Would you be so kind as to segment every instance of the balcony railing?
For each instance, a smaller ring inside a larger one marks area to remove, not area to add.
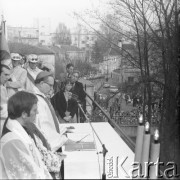
[[[108,121],[109,123],[121,137],[126,143],[133,152],[135,151],[135,144],[127,135],[119,126],[113,119],[111,119],[108,113],[95,101],[94,100],[89,94],[85,92],[87,97],[91,100],[93,105],[98,108],[101,112],[103,117],[107,119],[107,123]],[[83,114],[86,120],[87,121],[91,121],[91,120],[85,113],[82,108],[80,104],[78,104],[79,109],[79,113],[81,111]]]

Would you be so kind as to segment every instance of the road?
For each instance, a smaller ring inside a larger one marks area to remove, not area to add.
[[[121,104],[121,110],[125,112],[127,111],[131,111],[131,110],[135,108],[131,105],[133,104],[127,104],[126,106],[126,103],[124,99],[122,99]],[[114,94],[110,92],[109,88],[104,88],[103,86],[99,89],[98,93],[103,95],[110,96],[108,95],[112,96]],[[110,84],[110,86],[118,86],[118,82],[117,81],[113,81],[113,80],[109,78],[109,81],[107,82],[104,80],[104,83],[106,83]],[[114,98],[119,98],[119,96],[117,95],[113,97],[111,101],[110,99],[109,106],[111,106],[111,102],[112,102],[116,99]]]

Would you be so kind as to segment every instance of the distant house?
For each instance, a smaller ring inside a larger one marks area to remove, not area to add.
[[[48,65],[54,68],[55,66],[55,54],[52,50],[45,46],[34,46],[26,44],[18,43],[13,43],[9,42],[8,45],[11,53],[18,53],[24,55],[34,54],[38,55],[39,61],[42,65],[48,66]]]
[[[85,51],[78,48],[79,47],[68,45],[59,45],[55,46],[52,46],[51,49],[59,56],[60,60],[63,64],[66,64],[70,62],[74,64],[76,64],[76,61],[80,60],[83,61],[85,60]]]
[[[134,83],[138,78],[140,74],[140,69],[137,69],[139,68],[133,66],[129,61],[128,57],[128,53],[132,55],[133,56],[135,56],[135,45],[131,43],[122,43],[122,49],[123,49],[121,53],[121,60],[118,68],[115,69],[112,73],[112,78],[116,81],[120,83],[126,82],[130,83]]]
[[[121,63],[121,54],[120,54],[121,52],[119,48],[115,47],[116,48],[111,48],[110,51],[105,53],[103,58],[103,62],[101,63],[99,63],[99,71],[103,74],[110,74],[116,69],[118,69]]]

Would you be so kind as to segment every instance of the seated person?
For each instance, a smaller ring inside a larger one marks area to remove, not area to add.
[[[52,150],[49,143],[48,142],[45,136],[35,124],[36,123],[28,122],[23,125],[23,126],[27,133],[31,136],[35,143],[41,155],[43,161],[45,165],[46,165],[49,172],[53,178],[54,179],[61,179],[61,174],[60,172],[62,161],[66,156],[64,155],[60,152],[56,152],[52,151]]]
[[[38,101],[36,96],[32,94],[27,92],[22,91],[14,94],[8,101],[8,117],[4,124],[2,135],[0,143],[0,158],[1,170],[0,179],[52,179],[51,175],[49,174],[48,170],[43,161],[40,153],[33,140],[26,131],[23,127],[25,123],[32,122],[32,124],[35,120],[37,112],[37,101]]]
[[[75,114],[77,111],[78,105],[77,107],[77,102],[73,99],[72,98],[72,93],[70,91],[71,87],[72,89],[72,84],[70,79],[67,79],[64,83],[64,87],[62,91],[60,91],[54,95],[51,99],[51,102],[58,115],[59,115],[62,120],[62,123],[68,123],[66,122],[72,123],[76,123],[77,121],[76,115]]]

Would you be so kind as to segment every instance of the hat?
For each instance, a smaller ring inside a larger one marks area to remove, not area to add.
[[[37,76],[35,80],[35,83],[39,83],[40,81],[39,80],[43,79],[49,76],[52,76],[53,78],[53,76],[52,72],[42,71],[37,75]]]
[[[28,62],[35,63],[39,62],[38,61],[38,56],[34,54],[31,54],[27,56],[27,58]]]
[[[17,53],[11,53],[11,59],[17,61],[21,60],[23,58]]]

